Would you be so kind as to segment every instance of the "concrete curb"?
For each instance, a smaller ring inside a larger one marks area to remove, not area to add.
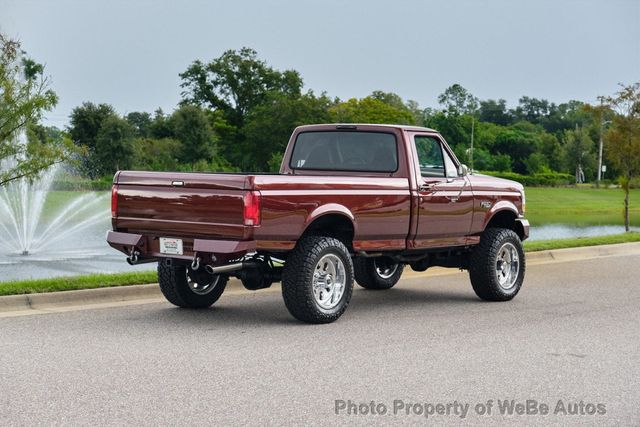
[[[0,296],[0,314],[11,315],[20,315],[27,312],[36,313],[43,313],[59,311],[67,311],[79,307],[109,307],[127,304],[137,304],[163,301],[164,299],[157,284],[146,284],[81,290],[4,296]],[[527,253],[527,265],[533,265],[589,259],[623,255],[640,255],[640,242],[562,249]],[[424,272],[414,272],[408,269],[403,277],[410,278],[437,276],[445,274],[454,274],[459,271],[452,269],[434,268]],[[238,294],[251,293],[244,289],[238,280],[232,278],[225,293]]]
[[[634,242],[630,243],[625,243],[606,245],[581,247],[560,249],[527,253],[527,264],[535,265],[536,264],[542,264],[550,262],[560,262],[573,261],[583,259],[606,257],[611,256],[640,254],[640,242]]]
[[[67,291],[4,296],[0,297],[0,312],[30,310],[45,310],[52,307],[65,307],[101,303],[113,303],[126,301],[156,298],[161,299],[162,295],[157,285],[153,284],[148,284],[144,285],[136,285]]]

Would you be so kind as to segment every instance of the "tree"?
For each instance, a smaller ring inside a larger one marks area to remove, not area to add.
[[[535,124],[539,123],[541,118],[549,115],[552,109],[556,106],[545,99],[541,99],[525,96],[524,96],[519,99],[519,105],[513,112],[515,117],[520,120],[524,120]]]
[[[478,109],[478,99],[470,93],[463,87],[456,83],[446,89],[443,93],[438,96],[438,101],[440,105],[442,105],[446,113],[455,115],[468,114],[474,115]]]
[[[134,140],[133,147],[134,151],[135,149],[133,166],[135,169],[161,171],[173,171],[178,170],[179,166],[178,153],[182,153],[182,144],[180,141],[170,138],[155,139],[145,138]]]
[[[537,150],[538,144],[538,137],[535,133],[525,131],[512,127],[508,128],[504,128],[497,136],[494,148],[496,154],[504,154],[509,155],[513,162],[513,170],[518,173],[523,174],[528,173],[527,169],[526,160]]]
[[[546,157],[540,152],[535,152],[528,157],[524,162],[528,174],[532,175],[549,169]]]
[[[28,126],[36,125],[44,112],[52,110],[57,103],[58,97],[50,87],[50,78],[44,75],[44,66],[30,59],[22,49],[20,43],[0,33],[0,186],[22,178],[32,178],[52,165],[67,159],[71,152],[71,143],[65,138],[47,138],[26,143],[25,139],[18,138],[19,132],[25,132]]]
[[[239,163],[245,169],[256,171],[278,171],[280,164],[281,156],[285,149],[291,132],[295,127],[306,124],[331,122],[331,118],[328,109],[334,103],[324,94],[316,98],[312,91],[298,98],[293,98],[273,93],[270,100],[255,108],[248,116],[244,130],[245,140],[240,146],[242,149],[240,153]]]
[[[605,138],[607,142],[607,157],[622,174],[621,183],[625,192],[624,211],[625,230],[630,231],[629,215],[630,193],[630,184],[632,179],[640,174],[640,82],[625,86],[621,85],[620,89],[614,96],[601,98],[616,114],[613,118],[612,125],[606,133]]]
[[[180,161],[192,165],[202,160],[209,162],[215,154],[215,135],[204,111],[198,107],[191,105],[183,105],[176,110],[171,116],[169,120],[172,136],[176,139],[181,142],[182,149],[178,156]]]
[[[563,155],[562,146],[556,136],[545,132],[541,136],[541,141],[539,149],[541,154],[543,154],[546,159],[546,163],[549,167],[551,169],[555,171],[563,171]]]
[[[333,121],[343,123],[372,123],[395,124],[407,124],[411,125],[415,124],[415,118],[413,113],[405,107],[401,108],[388,104],[378,99],[369,96],[358,100],[354,98],[344,102],[339,103],[330,107],[329,112]]]
[[[113,107],[107,104],[96,104],[89,102],[84,102],[82,105],[73,109],[70,117],[69,132],[71,139],[75,145],[81,148],[85,153],[81,156],[80,167],[80,171],[85,175],[94,178],[101,176],[105,170],[101,164],[109,154],[106,150],[99,149],[99,144],[98,137],[104,122],[109,118],[117,116]],[[117,163],[117,161],[106,161],[111,165]]]
[[[125,119],[131,126],[133,130],[136,137],[140,137],[145,138],[150,136],[152,121],[151,115],[147,112],[131,112],[126,115]]]
[[[169,122],[169,118],[160,107],[154,113],[154,115],[149,126],[149,137],[156,139],[170,138],[173,136],[173,132],[171,128],[171,124]]]
[[[506,104],[506,100],[503,99],[495,100],[491,99],[480,101],[479,114],[479,121],[488,122],[504,126],[508,125],[513,122],[513,118],[508,110]]]
[[[102,123],[96,137],[96,144],[93,156],[95,176],[113,175],[116,171],[130,168],[132,164],[133,152],[131,141],[133,130],[131,126],[128,122],[114,114],[107,117]]]
[[[370,96],[372,98],[399,109],[406,109],[407,107],[401,97],[394,93],[377,90],[372,92]]]
[[[258,59],[256,50],[244,47],[240,51],[228,50],[219,57],[208,63],[204,63],[198,60],[194,61],[184,73],[180,73],[183,102],[213,109],[224,111],[228,121],[235,126],[242,127],[246,115],[255,107],[265,101],[269,92],[277,92],[294,97],[299,97],[301,93],[302,79],[297,71],[289,70],[281,72],[270,67],[263,61]]]
[[[576,183],[580,183],[584,181],[587,169],[591,169],[595,161],[593,150],[594,144],[590,137],[582,127],[577,127],[576,129],[564,131],[564,155],[565,161],[569,168],[572,168],[576,179]]]
[[[467,158],[467,153],[470,146],[471,128],[471,116],[465,115],[450,114],[440,111],[431,111],[425,121],[425,126],[438,130],[444,137],[457,155],[461,160]]]

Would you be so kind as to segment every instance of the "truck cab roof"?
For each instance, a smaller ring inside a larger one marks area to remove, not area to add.
[[[294,130],[299,132],[306,131],[317,131],[340,130],[350,130],[348,129],[357,130],[359,129],[363,130],[388,129],[397,129],[405,131],[417,131],[439,133],[435,130],[430,128],[408,125],[382,124],[358,123],[328,123],[326,124],[316,124],[299,126]]]

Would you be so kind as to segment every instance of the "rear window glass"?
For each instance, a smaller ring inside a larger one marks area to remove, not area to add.
[[[304,132],[299,134],[295,143],[290,164],[290,168],[297,169],[384,172],[395,172],[398,167],[398,156],[395,136],[389,133],[375,132],[331,131],[323,132]]]

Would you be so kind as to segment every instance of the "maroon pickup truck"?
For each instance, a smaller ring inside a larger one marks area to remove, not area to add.
[[[127,255],[129,264],[158,262],[158,283],[167,300],[180,307],[210,307],[222,295],[230,275],[239,278],[247,289],[258,290],[281,280],[284,303],[294,318],[313,323],[328,323],[340,317],[350,302],[354,280],[365,289],[389,289],[397,283],[406,265],[419,272],[433,266],[468,269],[473,289],[482,300],[509,301],[519,292],[525,274],[525,258],[522,243],[529,235],[529,224],[524,217],[525,195],[520,183],[469,173],[436,130],[418,127],[387,125],[355,125],[328,124],[297,127],[290,139],[279,174],[171,173],[120,171],[115,175],[112,196],[112,230],[107,233],[108,244]]]

